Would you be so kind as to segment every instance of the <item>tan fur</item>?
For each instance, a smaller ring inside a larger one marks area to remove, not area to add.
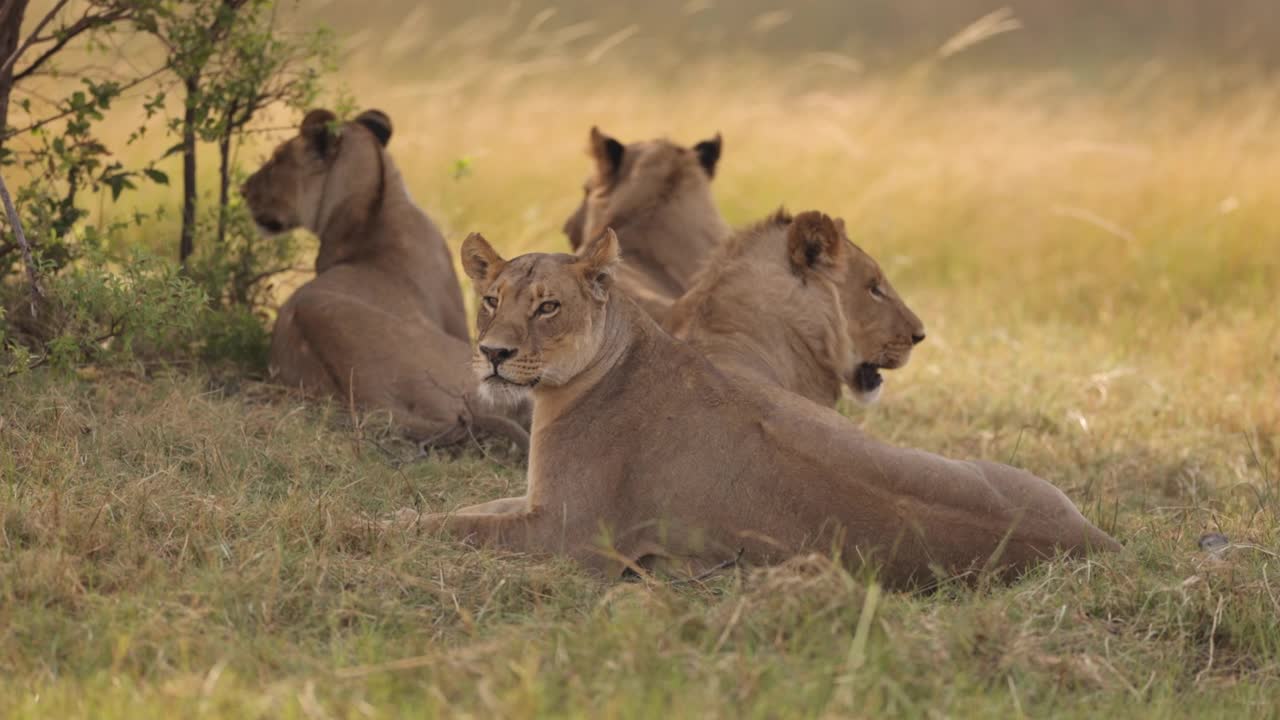
[[[315,278],[296,291],[281,309],[274,328],[271,352],[271,372],[281,383],[371,409],[386,409],[411,437],[440,446],[468,440],[473,429],[504,436],[523,446],[528,437],[519,426],[476,403],[470,396],[476,384],[467,367],[470,341],[460,289],[445,240],[430,219],[412,201],[397,169],[383,146],[390,136],[390,120],[380,111],[369,111],[338,127],[331,112],[317,109],[306,116],[298,135],[277,147],[270,160],[247,180],[242,191],[258,225],[268,234],[304,227],[321,238]]]
[[[608,576],[666,559],[694,571],[740,556],[747,563],[772,563],[806,551],[836,551],[849,565],[877,564],[883,580],[894,588],[932,582],[935,570],[947,575],[986,569],[1008,576],[1060,551],[1116,550],[1119,544],[1089,523],[1058,489],[1027,472],[991,462],[963,462],[885,444],[860,432],[842,416],[785,390],[717,369],[700,353],[665,333],[625,295],[610,288],[618,257],[617,237],[609,232],[582,250],[582,256],[529,254],[504,262],[480,236],[469,237],[463,248],[464,265],[481,295],[477,369],[486,382],[532,393],[534,414],[527,494],[420,519],[427,530],[444,530],[472,541],[535,554],[565,554]],[[506,358],[495,367],[489,353]]]
[[[729,367],[834,408],[844,383],[861,401],[871,401],[880,393],[878,369],[897,369],[907,364],[913,346],[924,339],[924,326],[891,285],[875,260],[848,239],[842,222],[818,212],[805,212],[794,217],[782,210],[727,240],[711,257],[688,293],[674,304],[666,325],[675,337],[686,340],[719,367]]]
[[[607,226],[613,228],[619,237],[626,263],[617,273],[616,284],[654,318],[662,323],[674,301],[686,291],[703,260],[730,231],[715,206],[709,187],[723,146],[719,135],[688,148],[663,139],[624,145],[593,127],[589,139],[589,151],[596,168],[584,185],[584,200],[563,226],[572,248],[577,252],[587,239],[598,237]]]

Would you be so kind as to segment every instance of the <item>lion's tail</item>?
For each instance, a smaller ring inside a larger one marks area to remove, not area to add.
[[[1123,546],[1109,534],[1095,526],[1087,520],[1084,520],[1088,527],[1086,533],[1086,544],[1088,549],[1092,551],[1118,552],[1123,550]]]

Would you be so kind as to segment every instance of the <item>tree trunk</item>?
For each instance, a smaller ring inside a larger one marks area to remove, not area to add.
[[[230,152],[233,129],[228,118],[227,124],[219,140],[219,211],[217,230],[217,243],[219,247],[223,246],[225,241],[229,210]]]
[[[184,85],[186,93],[182,135],[183,173],[183,200],[182,223],[179,252],[180,263],[185,266],[188,259],[194,252],[194,240],[197,206],[197,157],[196,129],[197,117],[195,97],[198,91],[199,79],[197,74],[184,80]]]
[[[10,195],[2,179],[0,179],[0,202],[8,218],[17,243],[21,249],[31,286],[30,310],[32,319],[37,317],[39,303],[43,300],[44,294],[39,279],[39,275],[28,243],[23,230],[20,217],[12,202]]]
[[[0,0],[0,65],[4,64],[17,49],[20,39],[22,23],[29,0]],[[13,79],[14,64],[9,64],[0,77],[0,146],[3,146]]]

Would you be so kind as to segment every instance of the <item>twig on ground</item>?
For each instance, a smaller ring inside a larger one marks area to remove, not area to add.
[[[361,420],[357,411],[354,399],[354,367],[349,371],[348,394],[348,408],[353,426],[354,444],[355,455],[358,459],[362,457],[362,441],[363,437]]]
[[[463,422],[463,424],[470,439],[476,447],[487,460],[505,469],[512,470],[511,466],[493,457],[479,440],[473,432],[471,424]]]
[[[31,371],[40,367],[47,363],[48,359],[48,354],[46,353],[33,362],[26,366],[11,370],[6,373],[5,377],[13,377],[22,373]]]
[[[1220,621],[1226,598],[1226,595],[1220,595],[1214,615],[1209,636],[1209,656],[1205,667],[1197,675],[1194,682],[1198,684],[1206,674],[1210,672],[1214,664],[1215,658],[1215,642],[1216,630]]]
[[[1265,562],[1262,567],[1263,583],[1265,588],[1278,617],[1280,617],[1280,601],[1272,590],[1268,575],[1267,574],[1267,565]]]
[[[672,581],[672,585],[688,584],[701,582],[722,570],[737,566],[745,552],[745,548],[740,548],[732,559],[723,561],[714,566],[691,578],[681,579]]]

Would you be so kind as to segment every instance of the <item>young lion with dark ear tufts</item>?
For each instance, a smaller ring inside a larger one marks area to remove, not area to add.
[[[880,370],[904,367],[914,346],[925,339],[924,325],[896,292],[874,259],[847,238],[843,221],[812,210],[793,217],[783,209],[734,235],[716,250],[690,289],[672,308],[667,325],[674,336],[687,341],[720,368],[731,368],[801,395],[817,403],[834,407],[845,384],[866,404],[878,398],[882,385]]]
[[[886,583],[897,588],[933,582],[936,572],[949,575],[984,569],[1007,576],[1055,554],[1118,549],[1118,543],[1088,522],[1062,492],[1028,472],[986,461],[962,462],[882,443],[864,434],[838,414],[772,384],[759,384],[713,366],[702,354],[664,332],[613,284],[619,265],[618,239],[608,230],[577,255],[531,254],[504,261],[480,235],[471,235],[462,246],[463,264],[480,297],[474,366],[484,385],[533,398],[533,424],[527,494],[419,519],[424,527],[521,552],[566,554],[608,576],[665,560],[695,572],[740,557],[748,563],[772,563],[805,551],[837,551],[848,564],[875,563]]]
[[[673,302],[685,292],[703,260],[731,231],[715,207],[710,188],[723,149],[720,134],[687,148],[664,139],[624,144],[592,127],[588,147],[596,168],[584,185],[584,200],[563,227],[574,251],[581,249],[585,239],[597,237],[607,227],[612,227],[618,235],[627,263],[618,270],[617,285],[659,322],[663,322]]]
[[[391,120],[383,113],[373,109],[340,126],[330,110],[313,110],[304,117],[299,134],[276,148],[271,158],[247,180],[241,190],[256,222],[264,233],[277,234],[304,226],[320,239],[315,278],[296,291],[280,310],[273,333],[270,371],[281,383],[364,407],[390,410],[396,423],[415,439],[437,445],[457,444],[469,438],[472,430],[506,438],[527,448],[527,432],[509,419],[478,408],[469,396],[476,382],[466,368],[470,342],[460,287],[443,237],[426,215],[415,205],[385,148],[391,136]]]

